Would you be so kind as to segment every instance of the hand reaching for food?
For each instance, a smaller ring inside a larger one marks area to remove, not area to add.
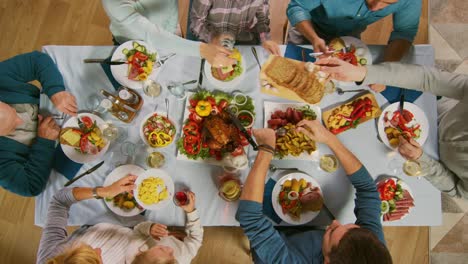
[[[71,93],[64,91],[63,91],[55,93],[50,99],[57,109],[64,113],[69,115],[76,116],[77,114],[78,109],[76,101],[76,99]]]
[[[253,134],[256,140],[258,145],[267,145],[273,147],[271,148],[275,148],[276,136],[274,130],[269,128],[264,128],[262,129],[255,129],[253,130]]]
[[[330,74],[330,78],[340,81],[344,81],[348,82],[351,81],[355,81],[359,82],[363,81],[367,73],[367,68],[365,67],[355,66],[347,62],[334,57],[324,58],[319,60],[314,63],[320,66],[320,70],[326,73]]]
[[[271,54],[274,55],[281,56],[280,49],[279,50],[279,46],[276,42],[269,40],[267,40],[262,43],[262,47],[266,50]]]
[[[328,144],[329,141],[335,136],[328,130],[317,120],[302,120],[296,125],[298,126],[297,131],[302,133],[311,139],[317,142]]]
[[[369,86],[371,89],[372,90],[375,92],[379,92],[379,93],[384,91],[386,89],[386,85],[380,84],[370,84]]]
[[[126,192],[130,192],[135,188],[134,184],[137,178],[137,176],[129,174],[125,177],[115,182],[111,185],[107,186],[103,188],[101,194],[100,192],[100,196],[107,197],[113,197],[121,193]]]
[[[322,38],[316,37],[312,42],[314,52],[321,52],[325,53],[329,50],[325,42]]]
[[[238,62],[236,60],[228,57],[232,52],[225,48],[219,45],[202,43],[200,46],[200,51],[201,57],[207,60],[212,66],[213,67],[218,68],[230,66],[234,65]]]
[[[408,140],[402,136],[399,136],[399,140],[400,144],[399,145],[398,150],[402,156],[406,159],[411,160],[418,160],[421,156],[423,153],[422,149],[420,145],[417,141],[412,138],[408,138],[410,139]]]
[[[60,128],[52,117],[48,117],[44,118],[40,115],[38,115],[38,119],[39,123],[38,127],[37,136],[43,138],[51,140],[56,140],[58,137],[60,132]]]

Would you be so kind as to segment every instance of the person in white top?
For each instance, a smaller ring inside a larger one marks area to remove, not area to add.
[[[122,43],[128,40],[142,40],[148,43],[151,47],[159,48],[185,56],[197,56],[206,59],[209,63],[215,67],[222,67],[235,64],[236,60],[226,57],[232,53],[221,46],[188,40],[175,35],[178,18],[178,2],[174,0],[102,0],[103,7],[110,20],[110,29],[118,43]]]
[[[167,226],[158,223],[144,222],[137,225],[133,229],[109,223],[101,223],[90,227],[85,225],[68,237],[66,228],[70,206],[79,201],[93,198],[112,197],[120,193],[133,190],[136,176],[129,175],[109,186],[105,187],[88,188],[84,187],[65,188],[56,193],[50,203],[47,220],[40,242],[37,258],[37,263],[57,264],[66,263],[110,263],[114,264],[123,263],[190,263],[197,253],[202,244],[203,232],[195,205],[195,196],[193,192],[188,193],[188,203],[181,207],[187,214],[187,222],[185,228],[186,236],[175,235],[167,230]]]

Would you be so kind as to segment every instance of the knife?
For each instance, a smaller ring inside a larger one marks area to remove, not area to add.
[[[125,64],[128,62],[126,61],[109,61],[105,59],[84,59],[83,62],[86,63],[102,63],[112,65],[118,65]]]
[[[81,178],[93,172],[103,165],[104,161],[101,162],[89,169],[83,173],[67,182],[64,186],[66,187],[70,185]]]
[[[252,45],[251,50],[258,65],[261,71],[261,65],[256,51],[255,46],[254,48]]]
[[[399,106],[399,111],[401,115],[403,115],[404,107],[404,92],[402,89],[402,93],[400,97]]]
[[[228,110],[225,110],[229,115],[233,123],[240,131],[246,138],[255,151],[259,150],[258,149],[258,145],[257,144],[244,127],[239,120],[235,115],[235,114]]]
[[[203,77],[203,73],[205,61],[205,59],[201,59],[201,63],[199,75],[198,84],[198,88],[202,89],[200,88],[202,88]]]
[[[324,208],[324,210],[329,216],[329,218],[330,216],[332,220],[335,220],[336,218],[333,214],[325,204],[324,202],[322,208],[323,210]]]

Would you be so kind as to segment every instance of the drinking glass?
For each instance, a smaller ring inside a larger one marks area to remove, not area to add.
[[[117,141],[121,141],[126,140],[128,136],[127,132],[125,128],[116,126],[111,122],[107,122],[104,126],[104,127],[102,131],[103,136],[111,142]]]
[[[100,97],[98,94],[94,93],[88,97],[86,98],[85,105],[86,110],[90,112],[103,113],[105,112],[105,109],[101,107],[100,108],[101,101]]]
[[[186,98],[186,87],[180,82],[174,82],[172,81],[167,84],[167,88],[170,93],[175,96],[178,100],[182,100]]]
[[[331,173],[336,171],[339,165],[339,163],[335,155],[331,154],[325,154],[320,157],[319,165],[322,170],[327,172]]]
[[[218,188],[219,192],[218,193],[220,197],[226,201],[230,202],[235,201],[239,199],[242,191],[242,185],[239,176],[239,174],[237,173],[228,172],[224,171],[218,178]]]

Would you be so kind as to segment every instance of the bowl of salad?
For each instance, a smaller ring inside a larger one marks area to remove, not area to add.
[[[173,121],[167,118],[165,113],[155,112],[147,115],[143,120],[140,127],[140,135],[143,141],[151,147],[156,148],[160,148],[165,147],[171,144],[174,140],[176,133],[176,127]]]

